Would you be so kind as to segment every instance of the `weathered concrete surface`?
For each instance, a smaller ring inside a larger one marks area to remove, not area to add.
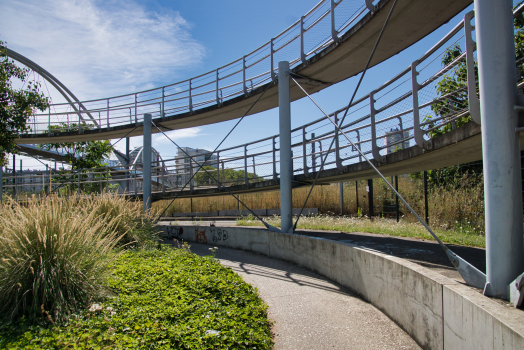
[[[418,344],[427,349],[501,349],[524,348],[524,316],[521,311],[506,308],[476,291],[438,273],[403,259],[351,244],[314,237],[270,232],[259,228],[232,227],[226,228],[180,226],[184,232],[171,237],[185,240],[209,243],[215,245],[255,251],[276,258],[293,262],[325,276],[354,291],[386,314],[408,333]],[[171,229],[164,227],[166,233]]]
[[[283,261],[252,253],[221,247],[216,251],[216,256],[224,266],[230,267],[246,281],[258,289],[261,297],[269,306],[268,315],[274,322],[273,330],[276,349],[397,349],[416,349],[420,348],[402,329],[376,308],[363,300],[350,291],[307,269]],[[210,245],[193,243],[190,250],[200,255],[209,255]]]
[[[355,75],[362,71],[393,3],[393,0],[381,0],[376,5],[376,12],[369,13],[356,23],[353,28],[342,36],[339,43],[331,44],[305,62],[294,68],[293,72],[327,83],[319,86],[305,85],[304,88],[311,94]],[[396,54],[420,40],[448,21],[472,2],[471,0],[398,0],[395,10],[371,63],[371,67]],[[255,101],[267,86],[262,86],[245,95],[226,101],[220,106],[215,105],[194,111],[155,119],[155,123],[171,129],[179,129],[216,123],[241,117]],[[135,124],[131,124],[97,130],[86,131],[82,134],[71,132],[50,137],[46,135],[25,135],[14,142],[21,144],[33,144],[54,142],[85,141],[105,139],[116,139],[124,136],[134,128]],[[270,87],[265,94],[249,113],[251,115],[276,107],[278,103],[278,89],[276,83],[270,82]],[[291,85],[291,101],[304,97],[303,92],[295,85]],[[139,123],[136,129],[127,136],[143,135],[143,126]]]

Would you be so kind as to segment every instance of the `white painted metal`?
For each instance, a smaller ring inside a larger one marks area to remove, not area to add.
[[[512,0],[475,0],[477,44],[478,48],[479,76],[483,150],[486,233],[486,260],[487,282],[484,291],[486,295],[509,299],[509,283],[524,271],[521,170],[519,152],[520,148],[518,134],[514,131],[518,125],[518,118],[514,106],[516,102],[516,69],[512,7]]]
[[[278,66],[279,68],[278,74],[279,92],[279,124],[280,146],[280,190],[281,212],[281,232],[289,232],[292,228],[293,224],[292,217],[292,188],[291,184],[293,171],[293,164],[291,150],[291,118],[290,91],[289,62],[285,61],[281,61]]]

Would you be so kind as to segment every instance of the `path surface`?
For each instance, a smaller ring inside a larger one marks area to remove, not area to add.
[[[231,268],[247,282],[259,289],[261,298],[269,305],[269,318],[274,320],[275,349],[396,349],[421,349],[418,345],[396,324],[371,304],[364,301],[348,290],[311,271],[284,261],[249,252],[219,247],[216,256],[222,264]],[[200,255],[210,255],[210,245],[191,243],[191,251]]]

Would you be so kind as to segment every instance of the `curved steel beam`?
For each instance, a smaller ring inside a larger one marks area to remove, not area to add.
[[[47,71],[43,68],[31,60],[20,54],[4,46],[7,56],[25,65],[35,71],[39,74],[46,80],[50,82],[61,94],[69,103],[71,106],[77,113],[83,121],[84,119],[80,110],[76,106],[72,99],[78,104],[78,106],[84,110],[97,127],[99,127],[95,119],[87,110],[84,106],[74,94],[64,85],[60,81]]]

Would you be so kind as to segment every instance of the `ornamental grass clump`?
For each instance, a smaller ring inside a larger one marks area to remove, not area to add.
[[[123,235],[115,230],[120,218],[98,214],[96,205],[88,210],[79,210],[78,198],[73,197],[66,199],[52,196],[42,200],[33,199],[22,205],[12,200],[0,207],[0,321],[4,322],[15,321],[23,316],[31,322],[63,322],[72,314],[86,307],[91,302],[107,295],[106,280],[108,276],[108,266],[119,254],[113,250]]]
[[[104,216],[108,218],[118,218],[115,224],[115,229],[122,238],[119,242],[119,246],[132,247],[145,247],[149,245],[156,245],[158,240],[157,231],[153,223],[155,212],[151,211],[144,213],[142,202],[136,201],[132,201],[115,193],[105,193],[100,195],[83,198],[77,196],[80,209],[89,212],[93,212],[97,215]]]

